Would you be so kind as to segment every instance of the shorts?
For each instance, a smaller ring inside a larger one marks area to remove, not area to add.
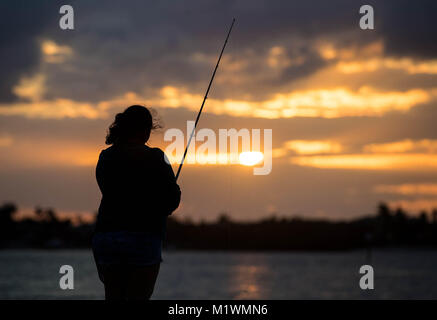
[[[122,265],[145,266],[157,264],[162,262],[162,236],[143,232],[118,231],[116,232],[99,232],[94,235],[92,241],[92,247],[95,260],[98,266],[117,265]]]

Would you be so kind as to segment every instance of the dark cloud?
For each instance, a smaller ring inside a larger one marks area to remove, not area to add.
[[[404,1],[367,1],[375,7],[376,31],[361,31],[358,26],[360,1],[238,1],[200,0],[183,2],[165,1],[108,1],[103,5],[98,1],[71,1],[75,10],[76,30],[72,32],[60,30],[58,26],[59,8],[62,3],[58,1],[10,1],[1,3],[2,25],[0,33],[0,66],[3,72],[0,82],[0,100],[9,101],[14,99],[11,89],[23,74],[31,74],[39,66],[40,52],[36,39],[54,39],[57,43],[71,46],[75,53],[74,57],[62,65],[47,65],[49,98],[59,97],[96,101],[129,91],[141,91],[145,88],[159,88],[165,85],[187,86],[195,92],[203,90],[227,28],[232,17],[237,17],[237,23],[227,51],[235,56],[244,56],[245,50],[261,53],[276,45],[294,47],[296,38],[300,40],[299,48],[306,57],[304,65],[287,67],[276,79],[257,78],[259,83],[249,81],[239,89],[240,95],[249,91],[261,94],[260,85],[267,92],[280,84],[284,85],[317,71],[326,64],[313,50],[313,41],[322,38],[334,40],[341,46],[348,45],[363,46],[379,37],[385,40],[388,55],[409,55],[417,57],[434,57],[436,52],[435,38],[437,29],[433,16],[437,5],[431,1],[410,2]],[[245,73],[263,74],[258,61],[246,68]],[[191,58],[196,53],[200,53],[211,59],[202,63]],[[288,49],[289,56],[293,57],[296,53]],[[223,95],[219,88],[216,94]]]
[[[398,56],[411,56],[428,59],[437,57],[437,43],[435,40],[437,37],[437,25],[436,20],[437,6],[437,2],[432,0],[413,1],[404,0],[392,1],[380,1],[375,10],[375,15],[380,15],[379,19],[380,25],[375,26],[382,31],[380,31],[385,41],[387,54]]]
[[[276,79],[273,84],[280,85],[284,83],[289,83],[301,78],[309,75],[323,67],[327,65],[327,62],[320,57],[319,55],[314,52],[308,52],[303,54],[306,61],[310,61],[310,63],[303,63],[296,66],[295,65],[285,68],[281,71],[281,75]]]
[[[65,63],[46,66],[48,93],[47,98],[63,97],[78,100],[99,101],[129,91],[141,92],[146,88],[151,91],[165,85],[186,86],[196,93],[203,90],[231,19],[236,16],[237,22],[227,52],[244,59],[247,49],[260,55],[276,44],[286,47],[290,58],[295,57],[297,51],[289,50],[297,46],[306,59],[303,64],[288,67],[274,79],[258,76],[231,90],[235,96],[251,93],[258,98],[281,85],[290,84],[323,68],[327,64],[314,51],[314,41],[324,38],[335,41],[339,47],[352,45],[358,48],[380,38],[384,39],[388,55],[410,55],[416,57],[434,57],[436,50],[435,40],[437,24],[432,20],[437,5],[430,1],[411,2],[401,1],[366,1],[375,7],[376,31],[361,31],[358,26],[360,1],[266,1],[200,0],[179,2],[169,1],[106,1],[103,6],[101,2],[80,0],[71,2],[75,10],[75,31],[62,31],[58,26],[59,8],[62,3],[58,1],[15,1],[1,2],[2,19],[0,65],[3,71],[0,83],[0,100],[11,101],[14,97],[10,90],[23,75],[35,72],[41,57],[36,39],[54,39],[58,44],[71,46],[76,54]],[[244,71],[248,74],[264,75],[263,61],[258,60],[251,62]],[[210,59],[200,62],[192,58],[197,52]],[[229,93],[225,89],[216,90],[217,98]]]
[[[52,28],[56,28],[59,14],[60,1],[30,1],[18,0],[16,1],[2,1],[0,4],[0,68],[1,72],[0,85],[0,102],[8,102],[16,100],[16,96],[12,92],[12,87],[17,84],[21,76],[26,75],[31,75],[39,65],[40,59],[40,49],[37,41],[48,25]]]
[[[76,30],[72,32],[60,32],[57,27],[45,29],[41,36],[72,47],[76,55],[64,64],[48,66],[48,98],[60,97],[95,101],[107,99],[109,95],[121,94],[127,91],[142,91],[145,86],[151,90],[167,85],[186,86],[196,92],[202,91],[209,76],[229,23],[234,15],[237,19],[237,24],[226,52],[243,58],[246,49],[261,54],[275,45],[295,46],[293,38],[299,40],[302,54],[306,54],[305,63],[285,70],[277,79],[261,79],[245,83],[240,89],[240,95],[249,91],[260,94],[276,87],[279,81],[283,84],[303,77],[324,66],[323,61],[312,51],[313,40],[325,35],[337,34],[357,24],[357,9],[350,2],[340,1],[334,6],[324,2],[298,3],[287,1],[191,1],[182,3],[169,1],[157,2],[132,1],[125,3],[117,1],[106,2],[104,7],[99,2],[79,1],[74,5],[76,17]],[[245,72],[263,74],[265,61],[255,61],[246,68]],[[192,59],[197,52],[210,59],[201,63]],[[295,52],[290,49],[289,53],[292,58]],[[217,90],[218,98],[223,94]],[[265,90],[259,91],[261,85]]]

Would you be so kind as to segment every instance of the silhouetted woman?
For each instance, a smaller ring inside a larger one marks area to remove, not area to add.
[[[97,180],[102,196],[97,218],[95,234],[92,241],[93,252],[99,275],[105,287],[105,299],[110,300],[138,300],[149,299],[152,294],[162,258],[161,251],[167,217],[178,207],[180,200],[180,190],[171,167],[166,160],[164,152],[157,148],[151,148],[145,145],[149,138],[152,130],[156,128],[151,112],[143,106],[135,105],[129,107],[122,113],[117,114],[114,121],[109,128],[105,143],[111,146],[101,152],[96,169]]]

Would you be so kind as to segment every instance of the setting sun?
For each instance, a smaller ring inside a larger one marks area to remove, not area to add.
[[[264,157],[262,153],[260,152],[241,152],[239,156],[239,160],[240,164],[247,166],[251,166],[255,165],[259,163],[263,160]]]

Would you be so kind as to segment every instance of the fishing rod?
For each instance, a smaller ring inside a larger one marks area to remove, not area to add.
[[[199,120],[210,89],[217,70],[223,53],[234,24],[235,20],[235,18],[233,18],[233,19],[226,38],[222,48],[217,62],[211,78],[208,86],[202,103],[199,111],[196,118],[193,130],[192,131],[185,150],[180,164],[175,178],[177,182],[177,180],[179,176],[190,144],[192,139]]]

